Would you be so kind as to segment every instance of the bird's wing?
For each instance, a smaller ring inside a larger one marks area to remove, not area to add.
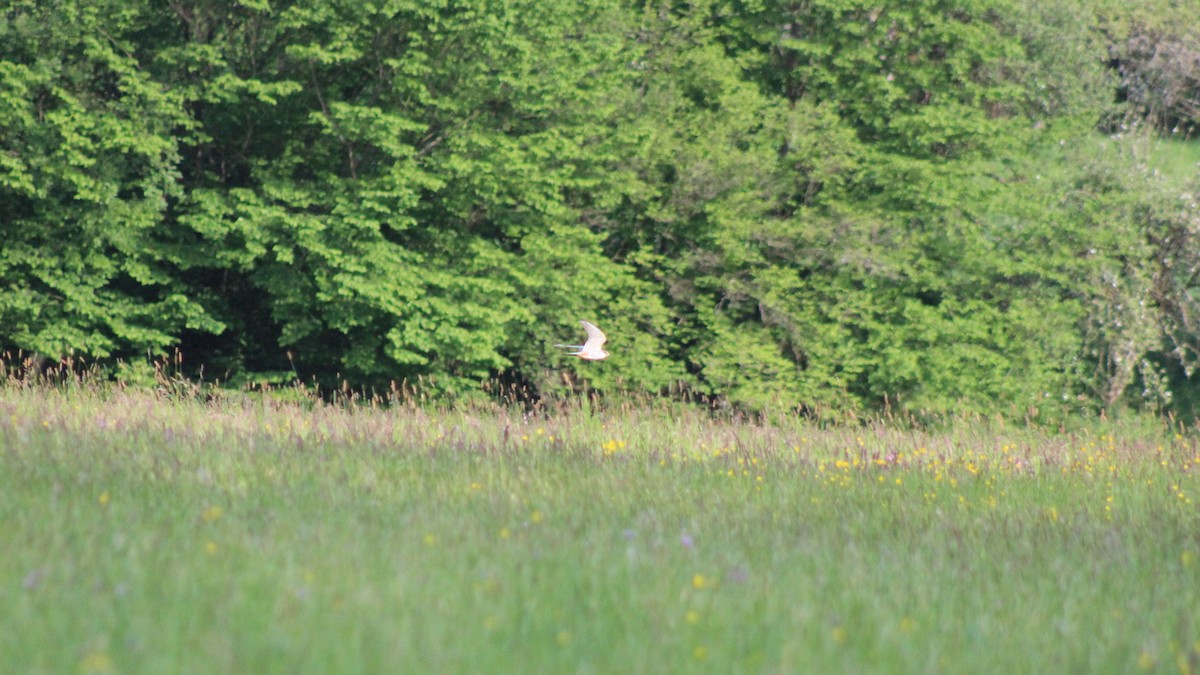
[[[587,333],[588,337],[583,348],[587,350],[590,348],[598,348],[605,343],[607,339],[604,333],[594,325],[586,321],[580,321]]]

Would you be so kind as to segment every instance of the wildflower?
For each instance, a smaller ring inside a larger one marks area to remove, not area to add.
[[[700,615],[698,611],[693,610],[689,610],[685,615],[685,621],[687,624],[694,625],[700,622]]]
[[[831,630],[831,637],[836,644],[844,644],[847,638],[846,630],[842,626],[838,625],[833,627]]]
[[[696,646],[693,651],[693,656],[695,660],[699,661],[703,661],[707,660],[709,652],[708,648],[704,646]]]
[[[205,553],[209,555],[214,555],[218,552],[219,548],[218,544],[211,540],[207,540],[204,546]]]
[[[435,535],[428,533],[424,535],[423,542],[426,547],[433,547],[436,543],[436,539]]]
[[[79,663],[79,670],[83,673],[98,673],[113,672],[114,666],[111,657],[106,653],[102,651],[94,651],[87,654]]]
[[[507,528],[502,528],[499,533],[500,538],[506,540],[510,538],[511,534],[510,530]]]
[[[98,498],[98,503],[102,506],[107,506],[110,500],[110,496],[107,490],[101,493]]]
[[[703,590],[710,587],[712,583],[712,581],[704,575],[698,573],[693,576],[692,585],[696,590]]]
[[[201,517],[202,521],[206,523],[210,523],[219,519],[223,514],[221,507],[213,505],[202,512]]]
[[[532,523],[537,524],[542,522],[544,518],[542,513],[538,510],[534,510],[531,515],[530,519]]]
[[[556,637],[556,642],[562,646],[566,646],[571,641],[572,635],[570,631],[562,630],[564,631],[559,631]]]
[[[45,571],[44,568],[35,568],[27,573],[23,581],[23,588],[30,590],[36,589],[45,575]]]
[[[694,546],[694,540],[692,536],[685,532],[681,534],[680,539],[680,543],[684,548],[688,549],[692,549]]]
[[[902,634],[909,634],[913,633],[916,627],[916,622],[910,617],[907,616],[902,618],[899,625],[899,629]]]

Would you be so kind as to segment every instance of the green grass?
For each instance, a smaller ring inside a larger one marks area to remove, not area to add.
[[[227,397],[213,402],[87,387],[29,388],[0,386],[0,673],[246,673],[857,672],[1195,672],[1200,665],[1200,453],[1194,440],[1148,424],[1109,424],[1058,435],[976,419],[939,432],[905,431],[886,426],[822,429],[784,418],[771,425],[730,421],[665,406],[595,412],[569,407],[528,416],[499,409],[430,412],[408,407],[351,409]]]
[[[1149,151],[1149,164],[1155,171],[1164,176],[1169,185],[1178,189],[1187,189],[1195,186],[1200,178],[1200,141],[1169,138],[1158,138],[1152,141]]]

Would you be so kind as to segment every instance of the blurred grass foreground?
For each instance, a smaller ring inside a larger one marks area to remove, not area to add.
[[[74,382],[53,386],[8,380],[0,388],[0,670],[9,673],[777,672],[1195,672],[1200,665],[1200,453],[1195,438],[1165,425],[1101,421],[1066,433],[979,419],[924,432],[881,423],[822,428],[802,419],[718,419],[699,409],[658,406],[593,407],[576,404],[530,410],[494,405],[453,409],[284,401],[248,394],[208,396]]]

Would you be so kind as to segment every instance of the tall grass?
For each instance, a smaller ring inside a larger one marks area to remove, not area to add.
[[[1200,451],[1189,433],[1143,422],[1100,422],[1065,434],[989,420],[967,420],[932,432],[885,423],[823,428],[797,418],[719,419],[701,411],[662,404],[620,406],[564,403],[549,409],[479,405],[439,410],[410,404],[350,405],[206,392],[178,384],[133,390],[72,380],[50,387],[11,380],[0,387],[0,666],[3,672],[615,672],[1194,672],[1200,665]]]

